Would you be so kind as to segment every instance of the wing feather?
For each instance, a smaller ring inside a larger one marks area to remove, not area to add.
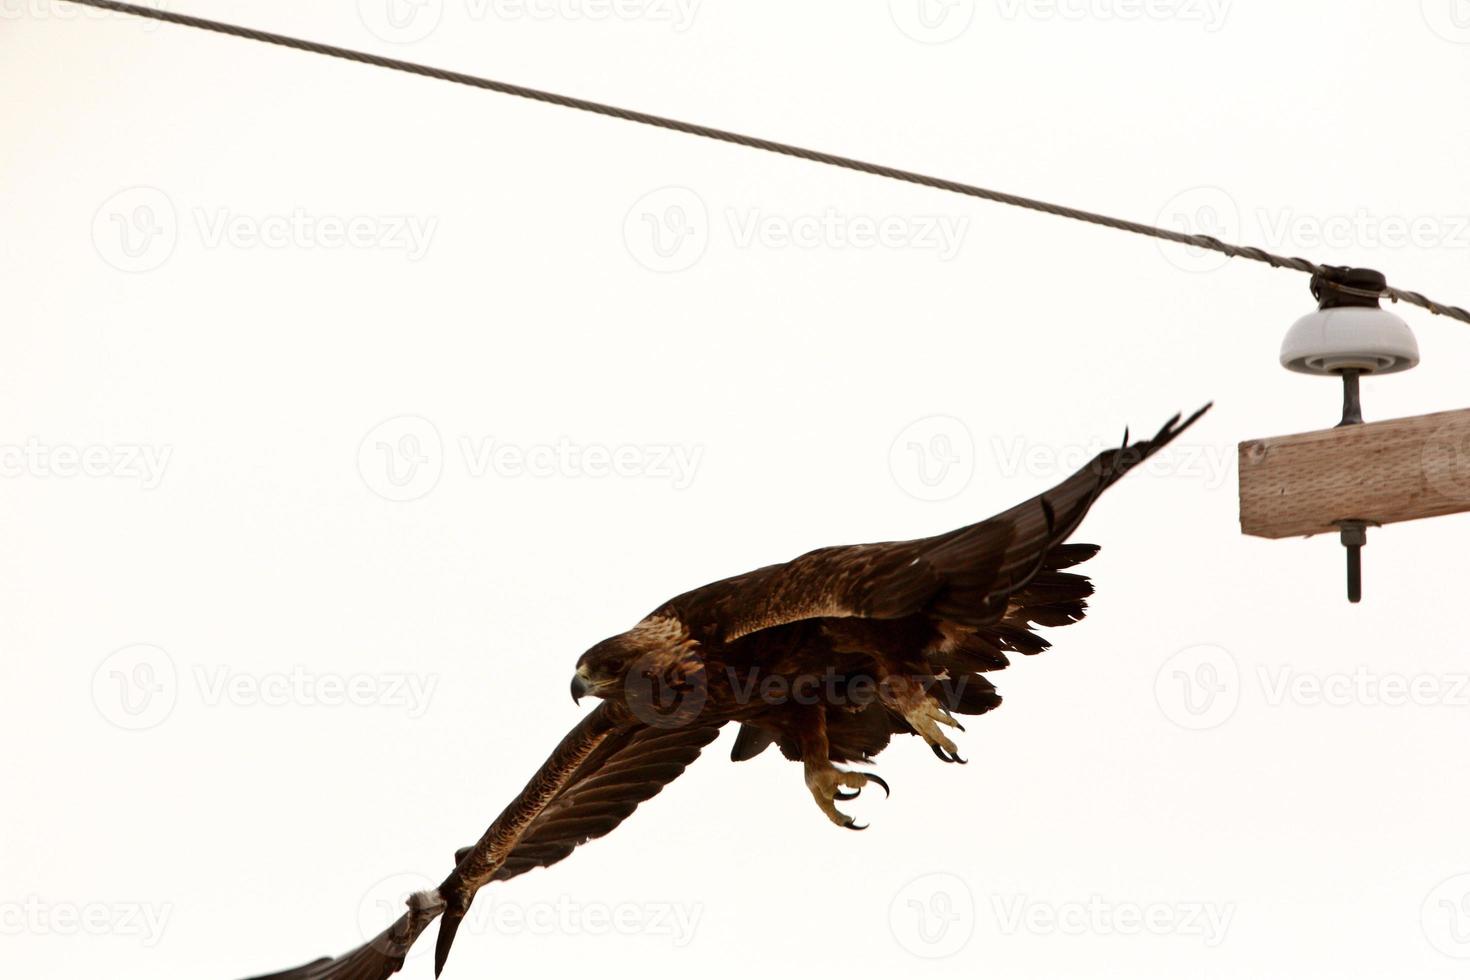
[[[692,591],[672,600],[666,608],[688,625],[707,624],[726,642],[766,629],[815,618],[898,619],[924,612],[963,626],[994,624],[1006,613],[1007,599],[1042,573],[1065,567],[1049,559],[1074,531],[1103,491],[1177,437],[1208,410],[1209,405],[1182,422],[1176,415],[1153,438],[1103,452],[1056,487],[987,520],[926,539],[822,548],[783,564],[769,566]],[[1058,618],[1071,600],[1058,596],[1059,609],[1048,611],[1041,602],[1030,602],[1040,617]],[[1063,560],[1074,563],[1091,556],[1084,548],[1068,553]],[[1070,579],[1048,579],[1044,584],[1060,589],[1075,585]]]
[[[253,980],[385,980],[400,970],[410,947],[434,919],[444,914],[436,966],[440,968],[455,929],[478,889],[491,881],[504,881],[537,867],[555,864],[585,842],[606,835],[687,768],[719,731],[718,726],[696,725],[672,729],[651,728],[629,718],[620,705],[604,701],[567,734],[521,792],[474,845],[456,853],[456,868],[438,888],[438,901],[411,899],[409,910],[379,936],[341,957],[320,959],[300,967]]]

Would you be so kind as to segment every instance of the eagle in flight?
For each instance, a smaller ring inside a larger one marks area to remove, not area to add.
[[[594,697],[601,701],[564,738],[529,782],[475,844],[456,852],[454,869],[437,888],[410,896],[405,913],[380,935],[350,953],[254,980],[383,980],[398,972],[412,943],[440,916],[434,975],[441,973],[456,933],[478,889],[560,861],[583,843],[606,834],[686,769],[727,723],[739,724],[731,759],[746,761],[775,743],[786,758],[802,763],[805,784],[820,811],[839,828],[862,829],[837,806],[873,784],[889,792],[880,776],[843,767],[869,763],[896,734],[918,735],[945,763],[964,763],[949,732],[964,729],[954,716],[984,714],[1002,701],[986,674],[1009,666],[1008,654],[1037,655],[1050,645],[1034,630],[1080,621],[1093,588],[1087,577],[1067,570],[1095,556],[1098,546],[1066,542],[1102,492],[1196,422],[1209,405],[1181,423],[1177,415],[1151,439],[1104,451],[1058,486],[985,521],[925,539],[830,547],[695,589],[666,602],[628,631],[598,643],[580,657],[570,686],[573,698]]]

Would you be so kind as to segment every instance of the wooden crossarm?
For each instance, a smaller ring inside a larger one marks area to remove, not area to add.
[[[1243,442],[1239,446],[1239,490],[1242,533],[1272,539],[1337,532],[1337,521],[1356,520],[1385,524],[1470,511],[1470,409],[1453,411]]]

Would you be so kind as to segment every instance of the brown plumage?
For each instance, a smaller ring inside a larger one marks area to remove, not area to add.
[[[1209,406],[1180,423],[1178,415],[1149,440],[1106,451],[1052,490],[982,522],[925,539],[827,548],[693,590],[668,601],[627,632],[597,644],[580,657],[572,684],[573,697],[592,695],[603,699],[567,736],[477,843],[456,853],[454,869],[438,888],[411,896],[406,914],[375,939],[348,954],[256,980],[383,980],[398,971],[410,946],[434,919],[443,916],[436,948],[435,976],[442,970],[458,927],[479,888],[561,860],[584,842],[605,835],[685,770],[727,722],[740,724],[731,758],[748,760],[775,743],[786,757],[802,762],[807,786],[822,812],[841,827],[861,829],[834,805],[883,780],[873,774],[837,768],[837,763],[866,763],[884,749],[894,734],[919,734],[945,762],[964,762],[944,728],[960,728],[955,715],[983,715],[1002,701],[986,674],[1009,666],[1009,654],[1035,655],[1050,646],[1035,630],[1081,620],[1093,587],[1085,576],[1066,570],[1096,555],[1097,546],[1065,543],[1103,491],[1190,426]]]

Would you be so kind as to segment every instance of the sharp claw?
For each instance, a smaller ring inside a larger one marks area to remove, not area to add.
[[[967,764],[967,760],[961,758],[957,753],[953,754],[949,753],[937,744],[931,744],[931,749],[936,756],[942,761],[946,763]]]
[[[837,809],[836,803],[857,799],[870,782],[881,787],[886,797],[891,795],[890,787],[885,780],[874,774],[850,770],[842,770],[829,766],[809,773],[807,779],[809,788],[822,812],[835,824],[845,829],[862,830],[867,828],[867,824],[858,824],[854,817]]]

